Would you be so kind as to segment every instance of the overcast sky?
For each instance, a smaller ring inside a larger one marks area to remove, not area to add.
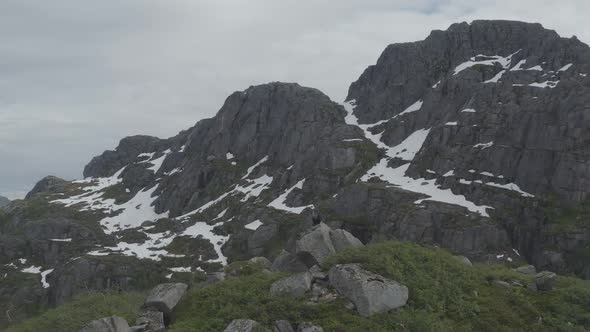
[[[115,147],[120,138],[137,133],[168,137],[193,125],[197,120],[214,115],[229,94],[252,85],[274,81],[288,81],[318,88],[337,101],[342,101],[351,82],[355,80],[366,66],[374,63],[383,49],[390,43],[421,40],[433,29],[446,29],[451,23],[476,19],[512,19],[539,22],[566,37],[576,35],[587,44],[590,40],[590,0],[545,1],[541,0],[420,0],[406,1],[384,0],[266,0],[223,1],[170,0],[0,0],[0,194],[15,198],[23,195],[43,176],[51,174],[68,179],[79,178],[84,165],[95,155]]]

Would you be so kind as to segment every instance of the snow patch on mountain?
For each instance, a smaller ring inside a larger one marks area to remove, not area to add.
[[[488,217],[486,209],[493,207],[488,206],[479,206],[474,203],[469,201],[462,195],[456,195],[449,189],[442,189],[436,183],[436,179],[427,180],[423,178],[413,179],[405,174],[411,164],[411,162],[422,147],[431,129],[420,129],[409,135],[406,139],[396,146],[390,147],[380,141],[380,135],[367,134],[368,130],[362,126],[359,126],[366,134],[367,138],[374,142],[377,146],[381,148],[385,145],[386,153],[386,157],[381,159],[377,164],[367,171],[365,175],[361,177],[361,181],[367,181],[373,177],[377,177],[386,182],[406,190],[427,195],[428,198],[417,200],[414,204],[419,204],[425,201],[429,200],[462,206],[473,212],[478,213],[483,216]],[[358,121],[353,114],[354,108],[354,101],[344,103],[345,110],[348,112],[347,123],[353,125],[358,125]],[[398,158],[410,162],[395,168],[389,166],[388,163],[392,158]]]
[[[520,51],[520,49],[512,54],[504,57],[503,56],[495,55],[490,56],[481,54],[470,58],[470,60],[462,63],[455,67],[453,75],[457,75],[462,71],[473,66],[478,65],[494,66],[495,64],[499,64],[502,68],[506,69],[510,66],[512,57]]]
[[[113,232],[140,226],[144,221],[149,220],[153,221],[159,219],[169,217],[169,212],[157,213],[152,205],[157,198],[157,196],[152,196],[158,186],[157,184],[152,187],[153,188],[140,190],[135,196],[125,203],[118,205],[113,205],[118,215],[106,217],[99,222],[105,230],[105,233],[109,234]]]
[[[286,205],[286,200],[289,194],[295,189],[302,189],[305,179],[298,182],[293,186],[284,192],[278,197],[267,205],[272,208],[290,213],[301,214],[305,209],[314,207],[313,205],[309,205],[297,207],[290,207]]]
[[[251,230],[255,230],[259,228],[263,223],[259,220],[254,220],[254,221],[244,226],[247,229]]]

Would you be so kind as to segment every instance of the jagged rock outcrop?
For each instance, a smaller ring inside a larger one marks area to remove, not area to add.
[[[36,183],[32,190],[28,192],[25,198],[30,199],[36,195],[40,193],[56,193],[63,192],[68,182],[65,180],[58,177],[52,176],[48,176]]]

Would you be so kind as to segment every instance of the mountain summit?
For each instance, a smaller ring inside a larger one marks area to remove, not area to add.
[[[124,137],[117,148],[93,158],[84,170],[85,179],[74,181],[46,178],[24,200],[12,202],[0,217],[0,273],[16,274],[32,265],[42,280],[28,280],[29,297],[35,297],[40,304],[58,305],[89,287],[136,289],[164,280],[176,280],[182,272],[217,271],[230,262],[262,256],[274,261],[298,250],[300,235],[319,223],[348,232],[365,244],[389,240],[405,240],[442,247],[476,261],[528,262],[540,268],[590,279],[590,207],[590,48],[575,38],[564,38],[538,24],[507,21],[478,21],[454,24],[447,31],[434,31],[423,41],[389,45],[377,60],[350,86],[346,102],[338,104],[318,90],[293,83],[272,82],[230,94],[215,117],[202,120],[168,140],[147,136]],[[2,284],[0,296],[18,302],[19,291]],[[289,258],[309,267],[320,260],[296,256]]]

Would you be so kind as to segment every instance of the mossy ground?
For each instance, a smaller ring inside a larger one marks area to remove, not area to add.
[[[548,222],[552,227],[551,232],[555,234],[580,231],[582,229],[586,229],[590,228],[590,200],[579,203],[574,203],[566,205],[559,201],[554,197],[552,196],[541,202],[541,207],[544,211]]]
[[[325,331],[538,331],[583,331],[590,328],[590,282],[572,278],[561,277],[555,290],[548,292],[535,292],[522,287],[502,288],[492,285],[491,280],[517,281],[525,285],[532,282],[532,277],[519,274],[501,265],[479,265],[468,267],[458,262],[445,250],[398,242],[386,242],[368,246],[363,249],[345,251],[329,259],[328,266],[339,263],[358,262],[367,269],[398,281],[408,286],[410,290],[410,297],[407,305],[400,310],[364,318],[345,308],[341,299],[333,303],[313,303],[303,300],[295,300],[284,297],[271,297],[268,291],[271,283],[282,275],[253,272],[248,275],[232,278],[208,288],[191,291],[178,307],[178,319],[171,331],[211,331],[222,330],[232,319],[243,318],[253,319],[269,327],[274,320],[286,319],[292,322],[312,321],[323,327]]]
[[[135,320],[138,308],[144,300],[145,294],[139,292],[109,293],[90,292],[78,296],[67,303],[61,306],[51,309],[36,317],[7,328],[5,332],[59,332],[77,331],[91,321],[96,319],[113,315],[117,315],[122,317],[131,322]]]
[[[274,320],[285,319],[295,324],[305,321],[311,321],[323,327],[325,331],[546,331],[590,331],[590,282],[568,277],[559,277],[554,290],[542,292],[516,286],[510,288],[498,287],[491,281],[502,280],[526,285],[533,281],[533,277],[517,273],[502,265],[475,264],[472,268],[459,262],[443,249],[426,247],[411,243],[399,242],[384,242],[370,245],[364,248],[346,250],[330,258],[326,267],[341,263],[360,263],[364,268],[400,282],[408,286],[410,293],[408,304],[400,309],[366,318],[345,308],[343,298],[330,303],[314,303],[304,299],[298,300],[287,297],[274,297],[269,294],[270,284],[286,274],[264,272],[259,266],[243,267],[244,263],[235,263],[227,269],[241,270],[236,277],[229,277],[224,281],[202,289],[192,288],[176,308],[176,321],[169,331],[221,331],[234,319],[245,318],[254,319],[269,328]],[[33,322],[43,322],[46,331],[76,331],[69,329],[55,329],[59,324],[54,318],[59,314],[71,316],[70,320],[77,322],[86,321],[111,314],[128,315],[131,310],[126,305],[120,313],[116,306],[109,312],[102,311],[91,317],[76,305],[69,304],[47,312],[38,318],[23,323],[8,331],[32,331],[25,326],[35,326]]]

